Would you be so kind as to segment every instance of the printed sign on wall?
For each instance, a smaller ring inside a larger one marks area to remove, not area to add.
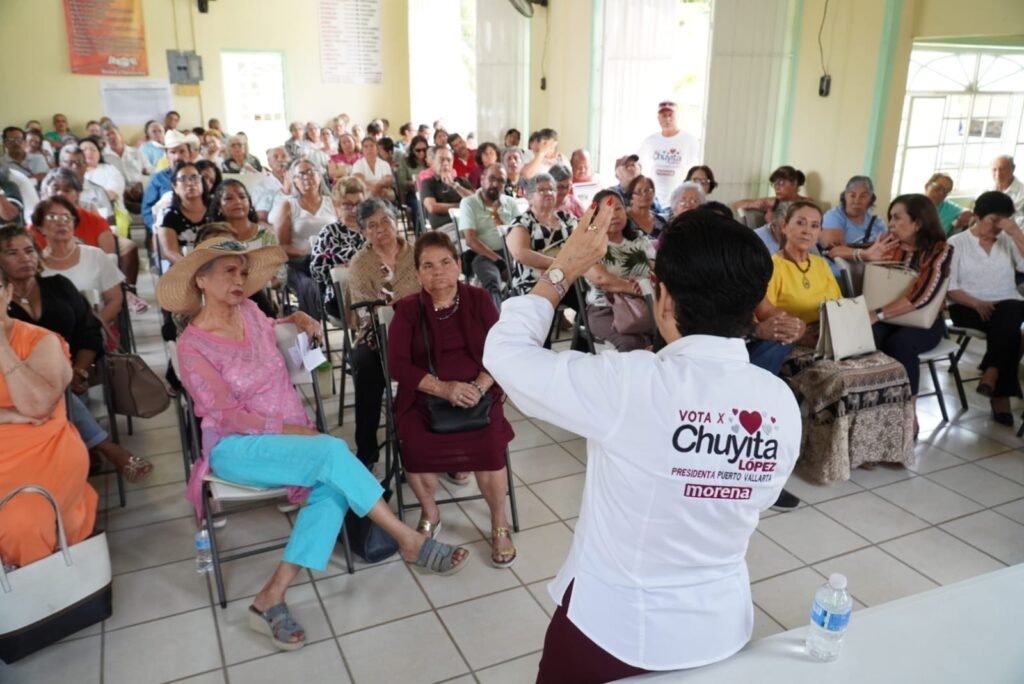
[[[122,76],[140,76],[148,74],[148,68],[142,6],[142,0],[64,0],[64,4],[71,73]]]

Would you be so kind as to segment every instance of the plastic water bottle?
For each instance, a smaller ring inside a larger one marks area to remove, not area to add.
[[[831,661],[838,658],[841,648],[841,643],[848,626],[852,608],[852,599],[847,590],[847,578],[840,573],[830,575],[828,582],[816,591],[812,604],[810,622],[806,639],[806,648],[811,656],[822,661]]]
[[[196,534],[194,540],[196,551],[196,569],[197,573],[202,574],[208,573],[212,571],[212,558],[209,534],[205,522],[200,528]]]

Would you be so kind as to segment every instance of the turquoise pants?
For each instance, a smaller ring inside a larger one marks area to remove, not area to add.
[[[359,516],[366,516],[382,495],[383,490],[373,476],[351,452],[343,439],[327,436],[275,435],[237,435],[221,439],[210,452],[210,467],[217,477],[246,486],[259,487],[301,486],[312,488],[306,503],[300,510],[283,556],[283,561],[320,571],[325,570],[334,547],[346,513],[350,507]]]

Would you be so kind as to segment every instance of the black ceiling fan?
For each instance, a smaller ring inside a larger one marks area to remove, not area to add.
[[[548,0],[509,0],[518,13],[527,18],[532,18],[534,14],[534,5],[538,5],[544,7],[548,7]]]

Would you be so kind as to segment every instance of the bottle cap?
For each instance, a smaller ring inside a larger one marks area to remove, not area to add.
[[[834,589],[839,590],[844,590],[847,586],[847,579],[845,575],[838,573],[834,573],[829,576],[828,584]]]

